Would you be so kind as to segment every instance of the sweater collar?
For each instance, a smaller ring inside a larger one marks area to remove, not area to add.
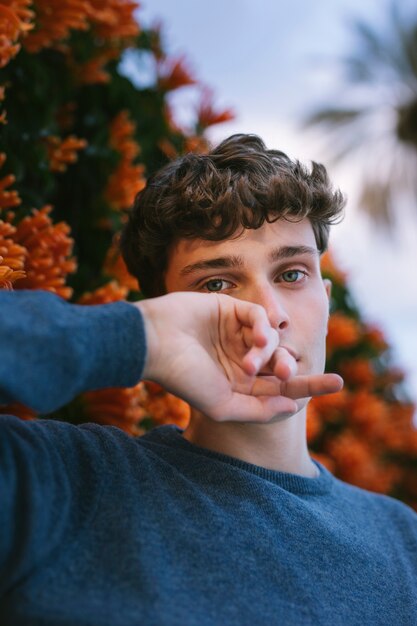
[[[275,484],[287,491],[295,494],[318,495],[329,493],[336,479],[322,464],[313,459],[314,463],[320,472],[317,478],[310,478],[299,475],[269,469],[243,461],[239,459],[201,447],[191,443],[182,436],[183,431],[175,425],[165,425],[155,428],[144,436],[147,440],[181,450],[191,455],[208,458],[212,460],[246,472]]]

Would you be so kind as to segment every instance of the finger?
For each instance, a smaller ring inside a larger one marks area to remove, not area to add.
[[[271,370],[269,369],[268,364],[277,347],[279,340],[278,333],[271,327],[264,330],[264,335],[266,338],[266,344],[262,346],[253,345],[251,348],[251,335],[249,329],[244,329],[245,343],[250,349],[244,357],[242,361],[242,366],[245,372],[251,375],[255,375],[263,368],[267,371]]]
[[[335,374],[322,374],[324,375],[301,376],[297,376],[287,382],[284,382],[274,376],[256,376],[251,391],[251,395],[256,396],[265,396],[280,395],[294,400],[312,396],[323,395],[329,393],[334,393],[341,390],[343,386],[343,379],[339,376]]]
[[[278,347],[274,352],[269,364],[271,369],[271,372],[280,379],[284,381],[288,380],[291,376],[295,376],[298,370],[296,359],[290,354],[286,348],[282,347]]]
[[[255,376],[252,387],[250,391],[250,395],[255,397],[266,396],[278,396],[282,395],[282,382],[274,376]]]
[[[343,380],[338,374],[320,374],[322,375],[297,376],[281,384],[281,394],[289,398],[297,399],[321,395],[338,392],[343,388]]]
[[[241,300],[234,300],[235,312],[236,317],[245,329],[251,329],[250,342],[247,347],[253,346],[264,347],[270,341],[270,331],[273,330],[268,319],[267,313],[263,307],[257,304]]]
[[[233,399],[225,406],[216,407],[216,410],[212,412],[211,417],[217,421],[227,421],[250,422],[266,423],[275,417],[285,418],[294,414],[298,409],[296,402],[288,398],[282,396],[260,397],[249,396],[242,394],[235,394]]]

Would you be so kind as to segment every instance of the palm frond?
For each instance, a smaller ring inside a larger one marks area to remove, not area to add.
[[[364,179],[359,200],[359,204],[362,209],[374,222],[383,226],[391,226],[393,222],[393,217],[390,203],[392,190],[390,182],[373,181],[365,180]]]
[[[362,48],[361,53],[372,63],[378,63],[382,60],[386,59],[386,42],[383,35],[374,29],[374,27],[361,20],[354,20],[354,30],[355,30]]]
[[[368,58],[362,55],[350,56],[344,58],[343,62],[344,68],[343,68],[348,81],[352,83],[362,83],[369,84],[378,79],[378,75],[375,71],[375,67],[370,63]]]
[[[344,124],[349,124],[353,121],[364,115],[365,111],[362,109],[348,109],[332,107],[322,109],[311,114],[304,121],[305,126],[314,126],[321,125],[336,126]]]
[[[393,2],[391,8],[391,21],[394,38],[398,45],[397,62],[397,69],[404,77],[408,76],[417,88],[417,12],[413,19],[406,20],[400,13],[397,5]],[[391,47],[396,48],[396,46]]]
[[[348,160],[360,167],[362,179],[361,207],[375,222],[390,227],[396,211],[398,197],[406,191],[414,198],[417,206],[417,12],[407,15],[399,10],[399,3],[392,0],[390,5],[385,4],[387,19],[384,25],[357,20],[351,23],[353,33],[356,37],[356,48],[342,60],[345,82],[334,102],[309,113],[303,121],[303,127],[321,129],[323,150],[331,162],[337,163]]]

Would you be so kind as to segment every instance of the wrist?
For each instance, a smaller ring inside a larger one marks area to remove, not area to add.
[[[148,299],[138,302],[132,303],[140,312],[142,316],[145,334],[146,344],[146,352],[142,378],[144,379],[156,381],[157,363],[157,359],[159,352],[159,340],[157,328],[160,315],[160,307],[156,304],[155,299]]]

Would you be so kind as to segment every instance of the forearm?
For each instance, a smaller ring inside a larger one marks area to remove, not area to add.
[[[132,386],[140,379],[143,370],[146,350],[143,320],[137,308],[125,302],[93,306],[72,305],[47,292],[33,291],[10,292],[0,291],[0,403],[20,402],[36,410],[47,413],[65,404],[80,392],[105,387]]]

